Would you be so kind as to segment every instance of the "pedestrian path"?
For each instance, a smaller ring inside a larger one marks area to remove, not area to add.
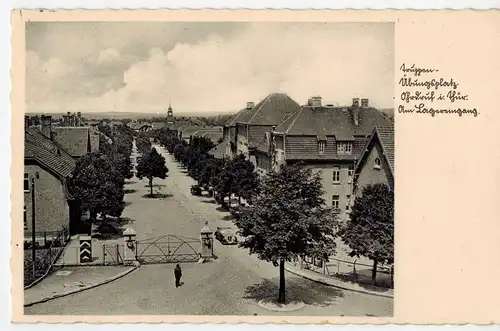
[[[343,281],[339,279],[329,276],[323,275],[319,273],[301,268],[298,263],[287,263],[285,267],[286,270],[291,273],[322,284],[339,288],[346,290],[369,294],[379,296],[393,298],[394,296],[394,289],[383,288],[375,286]]]
[[[39,283],[32,287],[24,290],[24,306],[29,305],[78,292],[87,289],[101,285],[122,277],[134,270],[134,267],[112,266],[88,266],[84,267],[79,267],[63,268],[51,274]]]

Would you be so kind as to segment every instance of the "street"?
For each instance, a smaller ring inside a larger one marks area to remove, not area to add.
[[[301,299],[306,305],[302,310],[289,313],[267,311],[256,304],[260,299],[278,295],[279,270],[268,263],[260,260],[237,246],[224,246],[214,240],[214,253],[218,258],[214,261],[202,264],[194,263],[181,263],[184,285],[176,289],[173,270],[176,264],[144,265],[129,275],[108,284],[72,295],[25,308],[25,314],[118,315],[134,314],[189,315],[284,315],[324,316],[328,315],[363,316],[391,316],[393,312],[393,299],[341,290],[326,286],[286,273],[287,297]],[[194,182],[163,148],[154,146],[165,158],[169,171],[166,180],[154,179],[154,192],[163,195],[159,198],[142,197],[149,193],[148,180],[133,178],[126,186],[126,207],[122,217],[130,219],[139,240],[170,234],[198,239],[205,220],[214,231],[217,226],[234,227],[231,221],[222,219],[226,214],[219,212],[209,198],[191,196],[190,187]]]

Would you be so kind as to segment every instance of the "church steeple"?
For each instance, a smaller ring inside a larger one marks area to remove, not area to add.
[[[173,110],[171,106],[171,102],[169,102],[169,106],[167,112],[167,123],[174,123],[174,121]]]

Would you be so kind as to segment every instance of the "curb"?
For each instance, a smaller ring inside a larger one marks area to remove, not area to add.
[[[129,274],[140,267],[132,267],[127,270],[105,280],[100,282],[96,283],[83,287],[57,294],[30,302],[24,304],[24,307],[29,307],[41,303],[45,302],[62,297],[68,296],[77,293],[106,284],[123,277]]]
[[[285,270],[291,273],[304,278],[315,282],[324,285],[334,287],[345,290],[376,296],[389,298],[393,299],[395,297],[392,295],[388,294],[380,293],[358,289],[346,286],[339,285],[330,283],[322,280],[297,271],[291,268],[292,267],[285,266]],[[337,282],[341,284],[343,283],[339,282]]]

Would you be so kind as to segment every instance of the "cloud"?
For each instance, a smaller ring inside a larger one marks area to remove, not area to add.
[[[98,61],[102,63],[105,63],[113,61],[119,58],[120,56],[120,54],[116,49],[112,48],[108,48],[98,53],[99,54]]]
[[[96,50],[95,65],[87,64],[84,73],[94,70],[98,72],[113,66],[117,69],[99,81],[99,88],[94,88],[92,95],[84,94],[48,93],[49,98],[34,101],[30,95],[31,105],[54,109],[92,111],[164,111],[171,100],[175,110],[194,111],[235,111],[243,107],[247,101],[259,101],[271,92],[286,92],[299,103],[304,103],[311,95],[320,95],[329,103],[348,104],[353,97],[368,97],[374,105],[381,107],[392,107],[394,64],[394,38],[392,25],[384,24],[290,24],[260,23],[247,25],[231,34],[215,33],[173,42],[171,47],[150,47],[143,49],[144,57],[129,57],[125,62],[123,50],[112,47],[104,47]],[[53,85],[63,77],[73,76],[81,78],[79,66],[72,66],[55,56],[44,61],[30,53],[29,67],[45,68],[48,85]],[[91,88],[95,78],[85,75],[85,82],[71,82]],[[144,47],[139,36],[147,34],[147,30],[136,36],[137,48]],[[92,52],[88,52],[87,60],[92,58]],[[171,41],[175,41],[175,36],[170,36]],[[112,83],[112,78],[121,81]]]

